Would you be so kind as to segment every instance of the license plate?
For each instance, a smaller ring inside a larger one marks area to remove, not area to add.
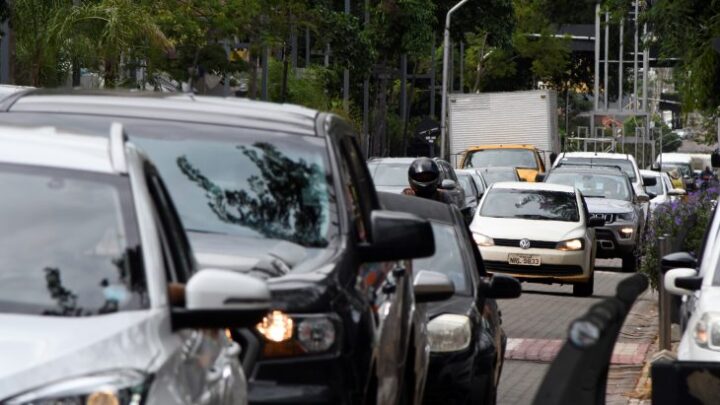
[[[508,254],[508,263],[512,265],[535,266],[541,266],[541,259],[539,255],[514,254]]]

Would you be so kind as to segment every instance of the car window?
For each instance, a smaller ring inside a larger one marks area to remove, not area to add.
[[[471,152],[464,162],[464,168],[470,168],[499,167],[515,167],[537,169],[537,162],[533,151],[525,149],[490,149],[486,150],[480,150]]]
[[[632,188],[625,177],[621,175],[585,173],[569,172],[560,172],[554,171],[547,177],[546,182],[549,183],[572,186],[581,191],[586,198],[603,198],[629,201],[633,199]]]
[[[662,195],[663,193],[663,188],[662,179],[659,177],[654,177],[656,180],[656,184],[652,186],[645,186],[645,187],[647,191],[656,195]]]
[[[677,170],[681,176],[693,176],[693,171],[690,164],[671,162],[663,162],[661,168],[662,172],[670,172],[674,170]]]
[[[482,173],[488,185],[489,186],[497,182],[517,181],[518,177],[514,169],[509,168],[506,170],[499,170],[483,171]]]
[[[189,231],[286,240],[307,247],[326,247],[335,225],[329,169],[324,139],[314,137],[245,131],[239,136],[216,138],[211,131],[193,132],[189,126],[183,133],[166,136],[140,136],[131,131],[131,139],[148,153],[165,181],[185,227]]]
[[[375,186],[384,186],[407,187],[409,186],[408,179],[408,174],[409,164],[402,163],[385,163],[377,162],[375,163],[369,163],[368,167],[374,182]]]
[[[458,178],[455,171],[449,163],[445,161],[441,161],[441,163],[446,173],[447,178],[452,180],[456,182],[458,182]]]
[[[631,182],[635,182],[637,178],[634,165],[631,160],[627,159],[599,158],[564,157],[559,160],[559,165],[576,164],[584,164],[602,166],[613,166],[618,167],[627,175]]]
[[[63,316],[88,316],[146,308],[149,304],[146,282],[140,250],[140,240],[128,177],[69,170],[0,164],[0,186],[4,192],[0,202],[0,222],[3,231],[0,237],[0,313]]]
[[[510,189],[502,188],[493,188],[488,191],[482,205],[480,215],[484,217],[528,219],[537,220],[550,220],[568,222],[580,222],[577,200],[575,193],[555,191]]]
[[[413,266],[416,272],[422,270],[426,270],[438,272],[445,274],[452,280],[455,286],[456,293],[467,293],[469,289],[469,284],[466,266],[460,246],[460,241],[455,229],[452,225],[439,223],[435,222],[431,222],[434,237],[436,245],[436,254],[427,258],[415,260]]]
[[[459,183],[465,193],[466,197],[474,197],[478,194],[474,184],[474,180],[472,179],[471,175],[467,174],[459,174],[458,177]]]

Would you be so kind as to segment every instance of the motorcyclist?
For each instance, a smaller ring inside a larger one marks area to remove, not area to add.
[[[413,195],[438,201],[450,204],[452,203],[450,195],[446,192],[437,188],[441,181],[439,168],[435,161],[429,158],[424,157],[417,159],[411,163],[408,172],[408,180],[410,187],[403,190],[403,194],[408,195]]]

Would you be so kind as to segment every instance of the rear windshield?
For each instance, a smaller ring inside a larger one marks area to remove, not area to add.
[[[0,202],[0,222],[2,229],[0,236],[0,313],[10,313],[59,316],[87,316],[145,308],[149,303],[139,244],[139,236],[133,207],[129,181],[126,177],[67,170],[0,164],[0,188],[4,191]]]
[[[535,153],[531,150],[523,149],[489,149],[487,150],[481,150],[470,152],[464,163],[464,168],[504,167],[525,168],[538,169]]]
[[[597,158],[564,157],[560,161],[560,165],[567,164],[584,164],[602,166],[613,166],[618,167],[627,175],[631,182],[635,182],[637,178],[635,171],[635,167],[631,161],[627,159]]]
[[[631,187],[626,178],[619,173],[617,175],[568,172],[551,172],[545,181],[549,183],[572,186],[581,191],[585,198],[603,198],[630,201],[632,198],[632,192]]]
[[[500,188],[494,188],[487,193],[481,209],[480,215],[484,217],[529,219],[536,220],[547,220],[569,222],[579,222],[579,215],[576,197],[574,193],[554,191],[508,189]]]
[[[397,163],[369,163],[368,167],[374,183],[377,186],[383,186],[408,187],[408,170],[411,164]]]

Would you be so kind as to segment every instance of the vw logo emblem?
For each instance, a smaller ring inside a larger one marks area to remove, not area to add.
[[[527,239],[521,239],[519,243],[520,248],[525,249],[529,249],[531,245],[531,242]]]

